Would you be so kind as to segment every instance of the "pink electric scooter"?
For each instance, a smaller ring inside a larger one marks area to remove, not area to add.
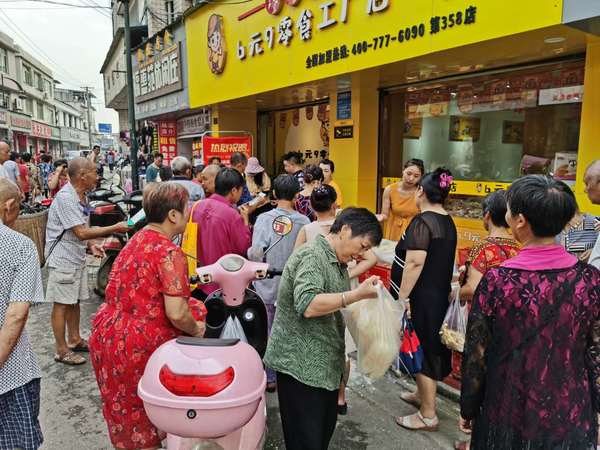
[[[194,450],[206,447],[207,441],[225,450],[257,450],[263,447],[266,434],[266,400],[265,395],[266,377],[262,361],[268,338],[266,309],[260,297],[247,287],[251,281],[281,274],[281,272],[270,272],[266,263],[251,262],[238,255],[225,255],[214,264],[196,269],[199,277],[192,282],[203,284],[216,283],[222,286],[205,300],[207,312],[205,338],[180,337],[164,344],[155,351],[148,362],[138,388],[138,394],[152,423],[167,434],[166,444],[168,450]],[[248,343],[235,339],[219,339],[229,317],[237,318],[242,326]],[[293,224],[287,216],[280,216],[273,222],[273,229],[281,238],[263,253],[265,254],[291,231]]]

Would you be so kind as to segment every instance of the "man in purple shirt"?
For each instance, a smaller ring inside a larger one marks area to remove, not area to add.
[[[221,257],[227,254],[236,254],[245,256],[251,244],[251,233],[248,217],[249,211],[247,207],[243,205],[239,210],[235,207],[241,196],[245,182],[242,176],[237,170],[231,168],[221,169],[215,179],[215,193],[207,199],[201,201],[195,209],[193,215],[193,221],[198,224],[197,256],[199,266],[203,266],[213,264]],[[219,287],[215,284],[201,285],[202,291],[208,295]]]

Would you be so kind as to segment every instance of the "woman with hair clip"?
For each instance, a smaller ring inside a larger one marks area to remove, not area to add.
[[[418,159],[410,159],[405,163],[401,181],[388,186],[384,191],[382,201],[382,210],[379,219],[385,221],[384,230],[384,239],[388,239],[394,241],[399,241],[413,218],[420,212],[415,201],[415,193],[417,189],[419,181],[424,176],[424,165],[422,160]]]
[[[321,186],[324,178],[323,171],[319,166],[310,164],[306,166],[304,170],[304,189],[299,193],[295,203],[295,207],[298,212],[308,217],[311,221],[315,221],[317,218],[315,212],[311,206],[311,195],[314,189]]]
[[[452,182],[451,172],[443,168],[439,168],[421,178],[415,195],[417,207],[422,212],[413,219],[396,248],[396,254],[391,273],[391,292],[394,297],[404,303],[422,347],[424,355],[421,373],[416,374],[417,392],[402,392],[401,399],[419,408],[417,413],[395,419],[398,425],[411,430],[436,431],[439,424],[435,405],[437,384],[451,373],[451,354],[449,349],[442,344],[439,334],[448,307],[457,241],[457,235],[454,223],[443,205],[449,193]]]

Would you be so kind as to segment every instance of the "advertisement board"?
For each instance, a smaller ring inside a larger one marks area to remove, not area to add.
[[[202,144],[204,159],[204,163],[207,164],[212,157],[219,157],[222,163],[228,165],[232,154],[235,152],[244,152],[249,158],[252,154],[252,136],[227,136],[217,137],[206,135],[202,139]]]

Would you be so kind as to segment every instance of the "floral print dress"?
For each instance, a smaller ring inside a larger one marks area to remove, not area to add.
[[[477,450],[546,449],[579,450],[596,448],[597,432],[597,415],[600,411],[600,271],[584,263],[578,262],[564,269],[530,270],[502,267],[488,271],[477,288],[469,317],[462,370],[461,415],[467,420],[473,420],[471,448]]]
[[[146,416],[141,399],[137,396],[137,386],[150,356],[163,343],[180,335],[180,331],[171,324],[165,312],[165,295],[176,297],[190,297],[190,290],[188,280],[187,260],[181,250],[165,236],[153,230],[145,229],[136,234],[121,252],[115,261],[106,291],[106,301],[99,309],[93,323],[89,346],[103,405],[103,414],[107,423],[111,442],[116,447],[128,449],[145,448],[159,445],[162,437]]]

